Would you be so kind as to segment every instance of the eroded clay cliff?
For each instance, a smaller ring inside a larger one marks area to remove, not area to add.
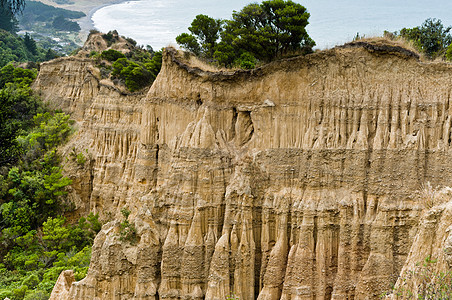
[[[165,49],[162,70],[151,88],[143,93],[129,94],[99,79],[94,62],[88,58],[72,57],[43,63],[34,87],[47,101],[71,113],[80,127],[67,148],[88,149],[92,161],[83,168],[67,167],[74,180],[72,196],[81,210],[97,212],[108,222],[96,238],[88,278],[72,284],[69,299],[224,299],[232,295],[239,299],[376,299],[395,283],[408,257],[417,233],[424,229],[419,225],[424,204],[419,201],[418,192],[427,181],[436,186],[447,186],[452,182],[451,137],[451,116],[452,67],[448,64],[422,63],[414,53],[390,44],[355,43],[325,51],[272,63],[252,71],[218,72],[204,71],[187,63],[184,55],[172,49]],[[120,211],[124,206],[132,212],[128,220],[138,229],[137,243],[119,241],[119,224],[123,218]]]

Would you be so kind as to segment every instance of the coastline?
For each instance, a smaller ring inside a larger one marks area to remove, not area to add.
[[[77,21],[81,27],[81,31],[84,32],[89,33],[90,30],[95,29],[92,17],[96,11],[102,8],[112,5],[118,4],[129,1],[130,0],[112,0],[114,1],[109,1],[93,7],[92,6],[87,14],[86,12],[86,17],[81,18]]]
[[[75,21],[80,25],[81,29],[79,35],[80,40],[85,41],[88,35],[90,30],[95,29],[92,19],[93,14],[98,10],[102,8],[110,5],[119,4],[131,0],[76,0],[71,4],[57,4],[51,0],[36,0],[45,4],[56,7],[71,10],[85,12],[86,16],[74,21]]]

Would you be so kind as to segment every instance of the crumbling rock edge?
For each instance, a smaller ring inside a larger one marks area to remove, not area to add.
[[[101,84],[87,70],[92,67],[87,60],[68,59],[63,69],[59,63],[43,64],[34,88],[40,91],[46,101],[58,103],[79,122],[79,130],[67,147],[87,148],[92,158],[90,187],[79,183],[74,192],[89,211],[98,212],[107,223],[96,238],[88,277],[70,287],[68,299],[224,299],[232,293],[241,299],[376,299],[389,290],[408,263],[442,247],[440,241],[431,248],[423,229],[423,204],[418,192],[428,180],[434,186],[447,186],[452,179],[451,142],[452,114],[450,108],[452,77],[450,64],[421,64],[414,56],[397,48],[355,44],[272,63],[256,70],[218,73],[205,71],[187,64],[173,48],[165,50],[162,70],[146,95],[124,95]],[[132,210],[128,220],[136,226],[139,238],[137,244],[118,241],[122,207]],[[446,214],[437,214],[427,224],[437,224],[439,233],[451,221]],[[437,234],[436,238],[443,240],[447,234]],[[74,172],[69,165],[65,172]]]

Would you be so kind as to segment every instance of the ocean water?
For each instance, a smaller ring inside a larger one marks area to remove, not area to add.
[[[395,31],[405,27],[412,27],[420,25],[427,18],[440,18],[445,26],[452,25],[452,0],[431,0],[425,1],[411,0],[306,0],[294,2],[300,3],[307,8],[311,15],[307,29],[309,34],[314,40],[320,49],[332,47],[352,40],[356,34],[371,36],[381,35],[384,30]],[[253,0],[137,0],[106,6],[96,11],[92,17],[95,28],[103,32],[115,29],[122,35],[131,37],[143,45],[150,45],[156,50],[169,45],[176,45],[175,37],[183,32],[187,32],[191,22],[197,14],[205,14],[215,18],[230,18],[233,10],[239,10]]]

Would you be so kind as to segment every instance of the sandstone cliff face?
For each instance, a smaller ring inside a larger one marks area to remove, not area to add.
[[[239,299],[376,299],[395,283],[405,263],[419,228],[422,205],[416,192],[428,181],[434,186],[448,186],[452,180],[451,139],[451,107],[452,67],[448,64],[422,64],[408,51],[389,45],[356,44],[274,63],[252,71],[223,72],[215,73],[200,70],[185,63],[182,55],[171,49],[165,50],[162,70],[147,94],[127,94],[98,80],[93,61],[81,58],[65,58],[42,64],[40,73],[34,87],[46,100],[71,112],[80,128],[66,149],[88,149],[92,162],[83,170],[73,194],[81,209],[98,212],[107,223],[97,237],[87,278],[72,285],[68,299],[223,299],[233,295]],[[137,227],[138,237],[136,244],[119,240],[121,213],[123,206],[133,211],[128,220]]]

